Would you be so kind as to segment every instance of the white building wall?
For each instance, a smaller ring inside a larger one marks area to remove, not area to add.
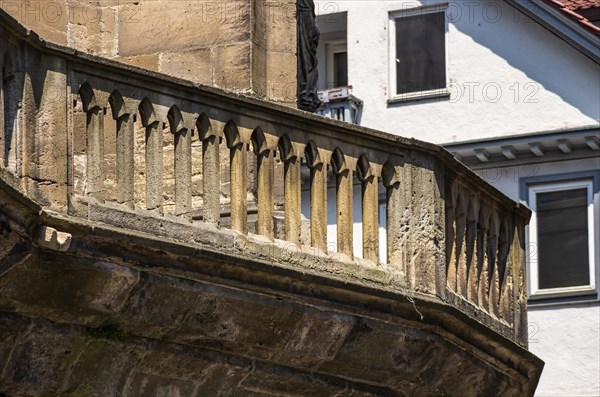
[[[317,1],[317,11],[322,14],[347,12],[347,38],[349,66],[349,82],[353,87],[353,94],[364,101],[361,124],[395,134],[438,143],[443,143],[593,125],[600,121],[600,67],[549,32],[501,1],[450,1],[448,10],[449,22],[447,37],[447,74],[451,94],[451,98],[388,104],[389,76],[389,12],[442,2],[350,0],[333,2]],[[320,18],[321,30],[331,30],[327,18]]]
[[[546,363],[536,393],[536,397],[560,397],[600,396],[600,303],[597,298],[594,302],[578,303],[566,303],[545,305],[541,302],[531,304],[528,311],[529,331],[529,349]],[[505,167],[476,171],[485,179],[515,201],[519,201],[519,182],[521,178],[555,175],[586,171],[600,170],[600,158],[566,161]],[[594,220],[600,219],[600,197],[597,193],[594,198],[595,214]],[[600,252],[600,224],[596,224],[596,252]],[[600,277],[597,270],[595,285],[599,285]]]
[[[543,307],[530,307],[528,311],[529,331],[529,350],[546,362],[539,385],[536,391],[536,397],[596,397],[600,395],[600,305],[597,301],[592,303],[566,304]]]

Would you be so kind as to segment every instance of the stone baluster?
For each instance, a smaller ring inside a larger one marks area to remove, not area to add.
[[[357,168],[357,175],[361,183],[362,211],[362,234],[363,258],[371,261],[375,263],[379,263],[379,197],[378,193],[379,175],[380,170],[375,170],[368,160],[366,156],[362,155],[358,161]]]
[[[19,166],[22,154],[21,153],[22,116],[21,111],[23,103],[24,78],[24,74],[20,65],[22,63],[20,50],[11,46],[6,42],[0,39],[0,50],[3,55],[0,64],[2,71],[0,85],[1,106],[0,111],[0,166],[12,171],[15,175],[20,176],[22,171]]]
[[[133,156],[134,148],[134,126],[132,114],[127,114],[117,120],[117,202],[125,204],[132,208],[134,203],[134,160]]]
[[[476,268],[476,264],[474,264],[475,252],[475,243],[477,228],[476,215],[474,214],[473,203],[473,199],[470,199],[467,205],[465,236],[464,241],[464,262],[461,258],[457,272],[457,292],[464,297],[468,297],[470,272],[472,268]]]
[[[310,214],[311,246],[324,250],[327,250],[327,162],[322,160],[323,157],[314,143],[311,141],[307,144],[305,152],[307,160],[307,164],[311,171],[310,174]]]
[[[513,323],[515,339],[521,345],[527,347],[527,337],[528,333],[527,316],[526,272],[525,230],[525,225],[528,220],[519,216],[515,216],[514,227],[514,238],[511,247],[511,251],[513,282],[514,319]]]
[[[19,140],[21,131],[19,116],[19,110],[22,104],[23,90],[23,73],[18,71],[17,63],[19,60],[17,49],[9,47],[8,51],[4,52],[5,56],[0,66],[2,67],[2,93],[1,126],[2,130],[0,150],[0,155],[1,165],[18,175],[21,171],[18,166],[20,161],[19,150],[21,143]]]
[[[203,221],[218,225],[220,222],[220,157],[219,142],[221,138],[220,130],[212,127],[210,121],[206,115],[202,114],[196,123],[202,145],[203,195]]]
[[[281,158],[284,163],[284,210],[285,214],[284,223],[286,240],[295,244],[300,243],[301,229],[301,157],[297,155],[296,149],[290,141],[288,137],[285,135],[279,139],[279,149]]]
[[[446,281],[447,287],[451,290],[455,290],[456,280],[456,269],[455,265],[456,259],[456,246],[455,242],[456,238],[456,217],[457,203],[459,190],[455,183],[448,181],[447,183],[445,208],[446,212],[445,228],[446,240],[445,252],[446,258]]]
[[[248,143],[243,141],[236,125],[230,121],[225,126],[225,134],[227,145],[230,150],[230,194],[231,228],[241,233],[247,234],[247,159]]]
[[[134,147],[134,132],[133,115],[127,111],[121,94],[117,91],[114,91],[109,98],[109,101],[112,112],[112,116],[116,123],[116,163],[117,203],[126,204],[133,209],[134,192],[133,188],[134,184],[134,161],[133,157]]]
[[[338,147],[333,153],[331,162],[334,174],[336,175],[336,205],[337,211],[336,215],[337,227],[337,252],[345,254],[349,256],[353,256],[353,178],[354,160],[344,155]]]
[[[191,161],[191,132],[184,124],[183,118],[177,107],[173,106],[170,110],[167,117],[169,121],[171,132],[174,136],[174,162],[175,184],[175,215],[191,221],[192,194],[191,193],[191,176],[192,172]]]
[[[79,92],[83,103],[83,109],[86,114],[86,172],[87,184],[86,195],[99,201],[103,201],[104,197],[104,177],[103,172],[104,152],[103,148],[104,144],[104,110],[98,105],[93,91],[89,84],[84,83],[81,87]]]
[[[480,208],[479,199],[473,198],[471,202],[472,206],[470,214],[472,217],[472,235],[473,244],[472,252],[468,267],[467,290],[467,299],[472,303],[476,305],[478,304],[478,283],[481,263],[479,259],[482,248],[479,246],[481,242],[480,236],[481,230],[481,218],[483,218]]]
[[[514,321],[513,314],[513,283],[514,279],[513,274],[513,262],[512,253],[511,251],[514,237],[514,227],[511,217],[506,217],[504,223],[504,237],[500,246],[501,250],[501,258],[503,258],[504,264],[504,273],[501,277],[501,284],[499,306],[499,316],[511,325]]]
[[[34,91],[34,83],[36,79],[36,75],[42,71],[35,64],[40,60],[34,50],[28,47],[21,50],[20,59],[22,63],[19,67],[19,73],[17,73],[18,83],[22,88],[19,106],[19,121],[21,130],[16,142],[19,153],[16,154],[17,160],[16,174],[22,177],[26,177],[32,179],[39,179],[39,176],[36,157],[39,153],[36,146],[37,124],[38,109],[39,104]],[[22,185],[25,192],[32,193],[36,190],[30,182],[23,181]]]
[[[491,298],[497,299],[498,297],[499,282],[497,279],[497,259],[498,247],[499,221],[497,212],[494,207],[489,208],[490,218],[488,232],[488,238],[486,254],[487,262],[486,260],[487,278],[483,278],[483,282],[485,283],[482,293],[483,302],[482,307],[490,313],[494,313],[493,302]]]
[[[467,266],[466,251],[466,243],[467,205],[465,195],[459,195],[459,199],[457,201],[457,205],[455,213],[455,221],[456,235],[454,244],[455,248],[455,262],[452,267],[455,273],[455,280],[453,281],[452,288],[455,292],[461,292],[460,284],[463,283],[467,276],[466,270]]]
[[[508,254],[508,240],[506,224],[506,219],[500,219],[499,226],[499,230],[497,240],[497,254],[490,286],[490,310],[496,317],[500,317],[502,308],[501,309],[502,290],[505,284],[507,258]]]
[[[162,213],[162,204],[163,197],[162,192],[163,156],[162,152],[163,146],[163,140],[162,131],[159,131],[159,121],[156,117],[153,106],[147,98],[144,98],[139,105],[139,110],[142,124],[145,128],[145,144],[146,188],[146,208],[149,210],[158,210]]]
[[[480,223],[477,238],[477,252],[478,270],[479,268],[477,283],[477,303],[480,308],[488,309],[489,282],[489,248],[488,244],[490,243],[489,216],[487,207],[482,209],[483,214],[480,214]]]
[[[268,143],[262,130],[258,128],[253,131],[252,138],[253,148],[257,158],[257,176],[258,218],[257,230],[258,234],[274,239],[274,159],[275,151],[268,147]]]

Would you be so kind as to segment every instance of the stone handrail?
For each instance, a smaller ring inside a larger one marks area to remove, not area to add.
[[[526,345],[526,301],[524,279],[525,262],[523,232],[530,212],[501,194],[440,147],[344,123],[110,61],[48,43],[2,14],[0,49],[2,57],[1,166],[20,181],[20,190],[50,210],[71,216],[87,218],[90,204],[189,223],[200,222],[230,228],[243,236],[249,233],[249,206],[256,206],[256,220],[250,231],[269,240],[286,240],[290,246],[311,245],[316,255],[327,255],[327,190],[335,180],[336,259],[386,269],[395,288],[440,298],[521,345]],[[309,169],[310,215],[309,237],[303,239],[301,201],[304,168]],[[380,191],[385,193],[387,263],[380,263],[379,240]],[[357,206],[362,213],[362,259],[353,257],[353,210]],[[355,175],[361,185],[360,203],[353,199]],[[282,228],[277,228],[278,213],[283,213]]]

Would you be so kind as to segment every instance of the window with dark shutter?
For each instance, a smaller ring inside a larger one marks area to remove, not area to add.
[[[539,289],[558,288],[586,285],[590,284],[588,249],[588,194],[587,189],[574,189],[543,193],[537,193],[538,245],[539,265]]]
[[[529,184],[528,204],[533,212],[529,227],[527,250],[530,282],[530,297],[538,298],[588,294],[596,291],[596,268],[595,263],[597,234],[595,226],[598,222],[595,216],[593,197],[594,180],[576,180]]]
[[[446,89],[446,64],[445,41],[445,12],[421,12],[395,18],[395,43],[396,95]]]

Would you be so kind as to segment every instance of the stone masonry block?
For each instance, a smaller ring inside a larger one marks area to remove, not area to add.
[[[251,58],[251,45],[247,43],[215,48],[213,69],[214,67],[214,85],[220,88],[233,91],[249,91],[251,88],[251,71],[249,67]]]
[[[264,302],[254,302],[250,300],[232,296],[225,296],[203,291],[199,296],[197,305],[188,314],[180,330],[173,334],[177,340],[184,340],[192,344],[202,344],[211,339],[216,339],[221,341],[222,346],[239,352],[248,351],[261,356],[268,356],[281,349],[291,335],[302,315],[274,302],[266,306]]]
[[[123,396],[131,397],[144,396],[163,396],[167,397],[186,396],[193,396],[198,395],[195,391],[197,386],[192,380],[180,379],[174,379],[156,374],[150,374],[137,372],[132,375],[124,391]]]
[[[135,21],[128,21],[123,19],[119,20],[119,52],[121,56],[128,56],[152,53],[164,50],[166,42],[170,51],[211,47],[216,44],[221,45],[248,41],[251,35],[250,28],[250,15],[248,2],[240,0],[218,0],[209,2],[201,1],[179,2],[176,7],[172,1],[140,1],[135,10]]]
[[[265,26],[266,32],[266,47],[269,51],[276,52],[280,52],[295,55],[297,50],[296,29],[289,29],[296,26],[296,6],[295,2],[283,1],[267,1],[265,6],[266,8],[266,22]]]
[[[36,236],[36,243],[43,247],[53,250],[58,251],[64,252],[69,249],[72,238],[71,234],[67,233],[61,232],[53,228],[44,226],[40,226],[37,231]]]
[[[365,377],[372,380],[385,379],[405,373],[412,367],[411,362],[406,362],[402,360],[410,360],[426,348],[428,341],[415,339],[405,340],[398,337],[394,330],[385,328],[378,324],[358,319],[333,360],[323,363],[319,368],[324,371],[333,371],[351,377]],[[390,373],[390,368],[394,368],[396,370]]]
[[[67,388],[67,394],[75,396],[113,396],[120,395],[128,375],[134,365],[145,352],[145,348],[130,344],[125,344],[99,338],[88,344],[74,365]],[[98,336],[102,337],[102,331],[98,331]],[[110,338],[108,331],[106,336]]]
[[[71,321],[81,324],[96,324],[108,315],[121,310],[132,288],[139,281],[137,271],[105,262],[96,262],[80,260],[71,261],[56,257],[55,254],[45,254],[40,259],[30,258],[22,264],[15,267],[0,277],[0,301],[7,300],[17,306],[17,311],[26,312],[36,312],[58,321]]]
[[[324,360],[332,359],[352,329],[353,325],[353,319],[335,315],[324,316],[318,315],[314,315],[307,313],[305,317],[299,322],[294,333],[286,345],[276,359],[284,363],[288,363],[294,365],[311,367]]]
[[[176,52],[165,52],[161,54],[160,61],[160,71],[173,76],[194,81],[201,84],[209,85],[213,85],[213,75],[215,72],[212,65],[212,51],[209,47],[196,50]]]
[[[264,97],[267,93],[267,85],[266,87],[267,77],[266,50],[262,47],[253,43],[252,50],[252,88],[255,93],[260,96]]]
[[[282,374],[263,371],[256,371],[253,375],[248,377],[242,382],[241,386],[250,390],[263,392],[269,395],[280,395],[304,397],[323,396],[331,396],[343,391],[320,379],[312,378],[309,374],[303,377],[293,378]]]
[[[12,395],[42,396],[55,395],[62,386],[63,381],[71,366],[85,346],[85,339],[79,335],[68,330],[60,330],[45,324],[41,325],[37,324],[19,339],[5,367],[2,382],[4,386],[2,391]]]
[[[79,50],[106,57],[112,57],[116,56],[118,52],[117,29],[117,12],[116,8],[102,8],[89,6],[85,4],[71,1],[69,11],[69,32],[68,45]]]
[[[267,51],[267,77],[268,99],[275,101],[293,101],[296,97],[297,59],[295,53],[280,53]]]
[[[150,53],[152,54],[136,55],[138,56],[121,57],[116,59],[117,61],[125,63],[134,66],[150,70],[157,71],[159,70],[159,53]]]
[[[125,329],[131,332],[152,337],[161,337],[180,325],[187,313],[197,300],[199,292],[169,283],[160,282],[151,277],[143,277],[138,286],[132,293],[122,311],[116,317],[123,321]],[[168,301],[177,301],[178,305],[164,305]]]
[[[141,360],[133,371],[124,391],[124,396],[140,396],[152,393],[164,393],[157,395],[174,396],[229,396],[232,389],[249,373],[249,368],[244,368],[233,365],[226,365],[218,364],[206,359],[187,357],[164,352],[155,351],[150,353]]]
[[[38,33],[42,37],[47,40],[63,45],[67,44],[67,31],[68,13],[66,8],[62,1],[32,0],[4,0],[0,4],[3,10],[7,12],[24,25]]]

